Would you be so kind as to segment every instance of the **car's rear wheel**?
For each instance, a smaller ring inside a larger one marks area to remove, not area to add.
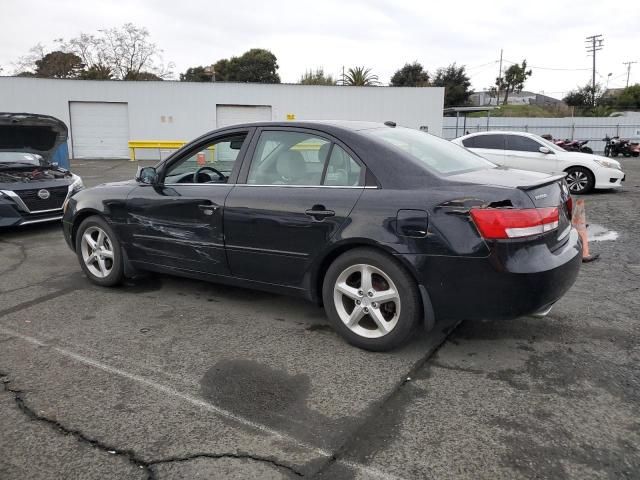
[[[413,331],[420,318],[421,310],[420,295],[415,281],[407,271],[393,258],[375,250],[366,248],[359,248],[347,252],[336,259],[329,268],[325,276],[323,286],[323,298],[325,309],[336,330],[350,343],[364,349],[378,351],[390,350],[403,344]]]
[[[595,178],[592,172],[585,168],[581,167],[572,167],[566,170],[567,174],[566,180],[571,194],[583,194],[587,193],[593,189],[595,184]]]
[[[120,244],[113,230],[104,219],[97,216],[91,216],[83,221],[79,227],[76,237],[76,252],[81,266],[86,275],[93,283],[103,286],[113,286],[121,283],[124,277],[123,259]]]

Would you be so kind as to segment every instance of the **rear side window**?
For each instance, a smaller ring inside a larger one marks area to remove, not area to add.
[[[478,148],[499,150],[503,150],[505,147],[504,135],[495,135],[491,134],[489,135],[479,135],[472,137],[466,139],[462,141],[463,145],[468,148]]]
[[[361,167],[346,151],[339,146],[334,144],[326,171],[323,185],[332,186],[356,186],[361,185]]]
[[[515,135],[506,135],[506,149],[516,151],[535,152],[539,152],[539,149],[542,145],[536,141],[530,138],[525,136]]]

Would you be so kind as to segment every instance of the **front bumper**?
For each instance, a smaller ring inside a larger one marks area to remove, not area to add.
[[[599,168],[595,173],[595,183],[594,187],[598,189],[616,189],[622,187],[622,183],[625,179],[625,173],[621,170],[610,168]]]
[[[558,301],[574,283],[580,269],[582,257],[582,245],[576,230],[571,228],[567,241],[560,247],[552,251],[543,243],[534,244],[522,243],[504,243],[493,245],[489,256],[484,258],[455,257],[420,255],[403,255],[416,271],[420,282],[428,291],[433,307],[436,319],[479,320],[511,319],[540,312]]]
[[[63,212],[62,208],[41,212],[33,213],[21,211],[16,205],[4,199],[0,199],[0,227],[11,227],[24,226],[32,224],[57,221],[61,220],[63,216]]]

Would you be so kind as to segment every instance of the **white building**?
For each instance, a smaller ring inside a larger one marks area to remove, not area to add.
[[[63,120],[70,129],[69,152],[73,158],[128,158],[128,141],[188,141],[210,130],[235,123],[254,121],[317,120],[362,120],[382,122],[390,120],[407,127],[425,129],[437,135],[442,135],[443,88],[306,86],[289,84],[201,83],[166,81],[95,81],[0,77],[0,111],[48,114]]]

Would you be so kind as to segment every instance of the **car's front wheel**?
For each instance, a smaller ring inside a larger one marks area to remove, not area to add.
[[[378,351],[390,350],[403,344],[414,330],[420,318],[421,312],[420,295],[415,281],[397,260],[385,254],[369,248],[359,248],[347,252],[336,259],[329,268],[325,276],[323,286],[323,300],[326,312],[336,329],[349,343],[364,349]]]
[[[120,244],[113,230],[105,220],[97,216],[91,216],[84,220],[79,227],[76,237],[76,252],[81,266],[86,275],[93,283],[103,286],[113,286],[121,283],[124,277],[124,266]]]
[[[566,181],[571,194],[584,194],[589,192],[594,188],[595,182],[595,178],[592,172],[585,168],[581,167],[573,167],[566,170],[567,174]]]

